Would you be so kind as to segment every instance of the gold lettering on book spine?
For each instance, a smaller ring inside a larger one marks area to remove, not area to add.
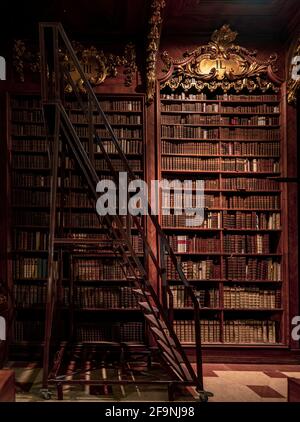
[[[257,51],[250,51],[240,46],[233,43],[237,36],[237,32],[232,31],[228,25],[223,25],[221,29],[214,31],[208,44],[199,47],[193,51],[184,53],[183,59],[175,60],[169,56],[167,52],[163,52],[161,57],[165,67],[163,71],[165,74],[160,80],[161,88],[169,87],[171,90],[175,90],[179,87],[187,91],[193,87],[198,91],[202,91],[206,87],[210,92],[220,88],[226,93],[230,88],[238,92],[245,88],[250,92],[259,89],[264,92],[270,89],[277,91],[281,81],[275,73],[277,70],[275,66],[277,59],[277,55],[271,55],[267,61],[261,61],[256,58]]]

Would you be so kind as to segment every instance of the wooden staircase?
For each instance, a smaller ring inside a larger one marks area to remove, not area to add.
[[[158,222],[156,216],[152,214],[150,205],[148,203],[148,217],[153,225],[159,242],[159,260],[148,242],[145,229],[136,215],[130,217],[143,243],[145,251],[163,284],[163,291],[161,297],[155,292],[148,268],[135,252],[130,235],[119,215],[106,215],[99,218],[100,222],[107,230],[108,237],[112,242],[114,255],[121,257],[121,266],[125,277],[134,284],[132,291],[137,297],[139,305],[159,350],[161,359],[170,376],[172,385],[195,386],[201,401],[207,401],[210,394],[203,389],[201,338],[199,304],[192,288],[186,278],[169,243]],[[49,394],[48,388],[49,380],[53,383],[62,383],[62,376],[55,381],[55,371],[49,371],[50,351],[55,305],[56,280],[54,265],[54,253],[56,245],[65,241],[55,237],[55,221],[59,151],[59,143],[66,144],[80,170],[82,178],[88,187],[90,198],[97,200],[96,187],[99,181],[94,165],[84,148],[64,106],[63,99],[63,92],[66,82],[70,85],[92,133],[92,139],[99,147],[117,187],[119,182],[119,170],[115,169],[112,161],[104,146],[93,121],[94,116],[93,109],[102,120],[124,168],[127,173],[129,182],[136,178],[104,113],[91,86],[61,25],[57,23],[40,23],[41,74],[43,110],[47,134],[52,149],[51,160],[52,173],[51,186],[49,252],[48,259],[48,289],[46,310],[45,339],[43,370],[43,395],[46,399]],[[171,261],[178,274],[179,282],[184,285],[194,307],[196,370],[194,370],[173,328],[171,315],[172,301],[172,294],[167,284],[165,262],[167,256]],[[83,91],[75,84],[70,75],[70,67],[62,64],[61,54],[67,55],[69,61],[81,77]],[[59,365],[60,361],[56,359],[55,366]]]

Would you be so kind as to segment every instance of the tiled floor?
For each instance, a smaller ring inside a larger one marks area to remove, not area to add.
[[[215,395],[209,400],[212,402],[260,402],[267,401],[282,402],[287,401],[287,381],[288,377],[300,378],[300,365],[250,365],[228,364],[204,364],[204,381],[205,389]],[[66,387],[64,392],[66,401],[93,401],[97,400],[108,401],[163,401],[167,400],[166,387],[148,386],[139,387],[133,386],[119,387],[115,386],[112,388],[107,388],[105,392],[102,388],[94,388],[94,392],[87,388],[75,391]],[[15,370],[17,387],[17,401],[37,401],[41,400],[40,393],[42,372],[38,364],[22,362],[10,362],[8,367]],[[180,396],[177,400],[187,400],[193,398],[188,396]],[[53,391],[53,400],[55,400],[55,391]]]

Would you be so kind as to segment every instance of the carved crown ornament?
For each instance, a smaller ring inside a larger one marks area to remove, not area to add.
[[[296,47],[293,54],[289,70],[289,74],[287,86],[287,99],[289,104],[296,105],[298,96],[300,91],[300,37],[297,42]]]
[[[115,78],[118,74],[118,68],[123,66],[124,82],[125,86],[131,86],[137,69],[136,60],[136,52],[135,47],[131,42],[125,46],[123,55],[107,54],[93,46],[88,48],[77,42],[71,43],[87,77],[92,86],[96,86],[102,84],[106,78]],[[24,83],[26,71],[36,73],[40,71],[40,63],[39,53],[33,52],[28,48],[23,40],[17,40],[14,42],[13,59],[13,66],[20,80]],[[82,91],[84,89],[82,79],[72,63],[69,59],[68,55],[61,51],[60,52],[61,61],[62,65],[67,66],[72,79]],[[66,82],[65,92],[72,92],[71,85]]]
[[[180,87],[184,90],[188,90],[193,87],[198,91],[202,91],[206,87],[210,92],[220,88],[225,92],[232,88],[238,92],[245,88],[249,91],[253,91],[258,88],[263,92],[271,89],[277,92],[282,81],[275,73],[277,69],[275,65],[277,60],[277,55],[271,55],[267,61],[261,61],[256,58],[257,52],[249,50],[233,43],[237,36],[237,32],[232,31],[228,25],[224,25],[218,30],[214,31],[211,37],[211,41],[206,45],[201,46],[191,52],[187,52],[183,54],[183,59],[175,60],[169,56],[168,52],[163,52],[161,56],[164,66],[163,70],[164,74],[159,80],[161,88],[169,87],[173,91]]]

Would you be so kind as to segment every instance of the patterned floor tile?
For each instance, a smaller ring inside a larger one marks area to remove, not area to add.
[[[253,391],[259,396],[263,398],[285,398],[280,393],[269,386],[267,385],[247,385],[247,387]]]

